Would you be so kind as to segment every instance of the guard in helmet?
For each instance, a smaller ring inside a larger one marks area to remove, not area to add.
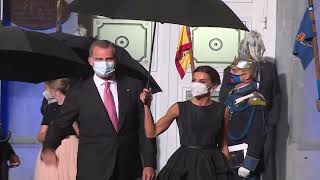
[[[269,57],[263,55],[266,50],[262,39],[262,35],[258,32],[253,30],[250,32],[246,33],[245,37],[241,40],[239,50],[239,56],[249,57],[253,59],[257,64],[257,71],[255,75],[255,80],[259,83],[258,92],[262,94],[265,98],[267,103],[266,109],[266,113],[268,116],[267,120],[268,128],[268,133],[265,141],[264,148],[264,154],[263,165],[261,168],[263,172],[262,177],[263,180],[276,180],[276,160],[275,155],[276,133],[276,126],[280,120],[281,104],[281,92],[279,80],[277,71],[276,60]],[[229,92],[234,88],[233,79],[231,82],[231,68],[228,67],[224,69],[223,79],[219,94],[219,102],[225,102]],[[320,109],[320,102],[319,104],[319,111]]]
[[[247,178],[251,180],[255,180],[260,178],[259,165],[260,161],[263,157],[263,149],[265,138],[267,132],[265,111],[266,101],[264,97],[257,90],[259,85],[255,80],[255,75],[257,71],[257,65],[255,61],[245,57],[241,57],[235,59],[231,66],[232,82],[234,80],[235,88],[230,91],[226,100],[225,103],[229,111],[230,116],[228,137],[229,135],[229,149],[231,156],[231,165],[234,172],[233,180],[242,180],[243,178]]]

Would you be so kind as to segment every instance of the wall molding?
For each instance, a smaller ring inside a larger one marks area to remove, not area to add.
[[[42,144],[38,142],[35,138],[27,137],[13,137],[8,141],[12,144],[17,145],[39,145]]]
[[[254,3],[254,0],[221,0],[227,4],[228,3]]]

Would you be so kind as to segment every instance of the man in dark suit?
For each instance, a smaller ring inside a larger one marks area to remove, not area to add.
[[[262,94],[265,98],[267,103],[266,107],[268,116],[268,122],[269,131],[265,141],[264,150],[264,157],[263,166],[264,170],[262,176],[264,180],[276,180],[276,173],[275,150],[275,128],[278,121],[280,117],[281,97],[280,87],[279,83],[277,70],[276,66],[270,59],[263,57],[265,49],[261,36],[261,34],[255,31],[251,31],[250,33],[247,33],[245,38],[241,41],[240,50],[240,56],[248,56],[258,62],[258,68],[256,74],[256,81],[258,81],[258,92]],[[224,71],[223,80],[220,91],[219,98],[220,102],[224,103],[228,94],[234,87],[233,83],[231,82],[231,78],[230,67],[227,67]]]
[[[16,167],[20,165],[20,160],[18,156],[15,153],[9,142],[5,141],[7,142],[0,142],[0,180],[8,180],[8,173],[9,167],[14,168],[12,167]],[[8,166],[8,162],[9,160],[9,164]]]
[[[95,41],[90,48],[88,61],[95,73],[94,75],[77,83],[67,94],[59,116],[53,123],[53,128],[47,132],[47,135],[44,143],[43,158],[47,164],[58,164],[54,150],[60,142],[64,129],[71,126],[76,119],[79,124],[80,133],[79,140],[78,159],[77,180],[134,180],[142,176],[142,180],[151,180],[155,178],[156,158],[156,144],[155,139],[149,139],[145,137],[143,121],[144,116],[143,105],[139,99],[139,94],[142,90],[144,86],[142,82],[126,75],[125,72],[121,72],[116,68],[115,48],[112,43],[105,41]]]

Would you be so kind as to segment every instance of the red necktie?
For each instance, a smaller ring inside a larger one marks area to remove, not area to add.
[[[107,110],[108,114],[113,125],[116,131],[118,131],[118,119],[115,104],[114,100],[110,87],[110,82],[106,81],[105,83],[104,98],[104,105]]]

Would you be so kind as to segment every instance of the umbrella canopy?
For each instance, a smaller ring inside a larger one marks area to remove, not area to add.
[[[145,82],[147,86],[148,78],[150,78],[149,80],[150,86],[152,90],[152,93],[162,92],[161,88],[160,87],[154,79],[149,73],[138,61],[134,60],[128,52],[123,48],[119,46],[116,46],[117,65],[119,70],[122,71],[123,71],[129,75],[129,76],[137,78]]]
[[[129,76],[137,78],[147,83],[148,78],[149,74],[147,70],[137,61],[133,59],[129,53],[123,48],[119,46],[115,45],[116,49],[117,67],[117,71],[128,74]],[[89,36],[77,36],[69,34],[63,33],[58,33],[51,33],[50,35],[58,39],[63,42],[67,46],[72,48],[81,59],[90,67],[89,74],[93,73],[92,69],[89,65],[87,60],[89,56],[89,50],[91,43],[95,40],[93,37]],[[161,92],[162,91],[160,87],[155,80],[151,77],[150,78],[150,84],[153,93]]]
[[[86,64],[87,63],[87,59],[89,56],[89,49],[93,41],[97,40],[91,36],[78,36],[71,34],[59,32],[54,32],[56,33],[50,33],[49,35],[61,41],[67,46],[73,49],[77,55],[81,58],[85,60]]]
[[[62,42],[65,45],[72,49],[85,64],[87,68],[87,74],[84,76],[87,76],[93,73],[93,69],[92,68],[89,64],[88,61],[89,53],[89,49],[92,43],[95,39],[91,36],[78,36],[66,33],[58,32],[54,32],[56,33],[50,33],[49,35],[57,39]]]
[[[65,77],[80,77],[86,74],[88,69],[86,65],[76,54],[72,49],[68,47],[60,41],[46,34],[42,33],[24,30],[16,27],[4,27],[0,29],[0,79],[3,80],[19,81],[26,82],[37,83],[49,80]]]
[[[75,0],[70,4],[72,11],[87,14],[104,16],[115,19],[123,19],[144,20],[165,23],[170,23],[196,27],[221,27],[239,29],[248,31],[247,27],[243,23],[237,16],[225,3],[220,0],[163,0],[159,1],[147,0],[119,0],[115,1],[99,0]]]

